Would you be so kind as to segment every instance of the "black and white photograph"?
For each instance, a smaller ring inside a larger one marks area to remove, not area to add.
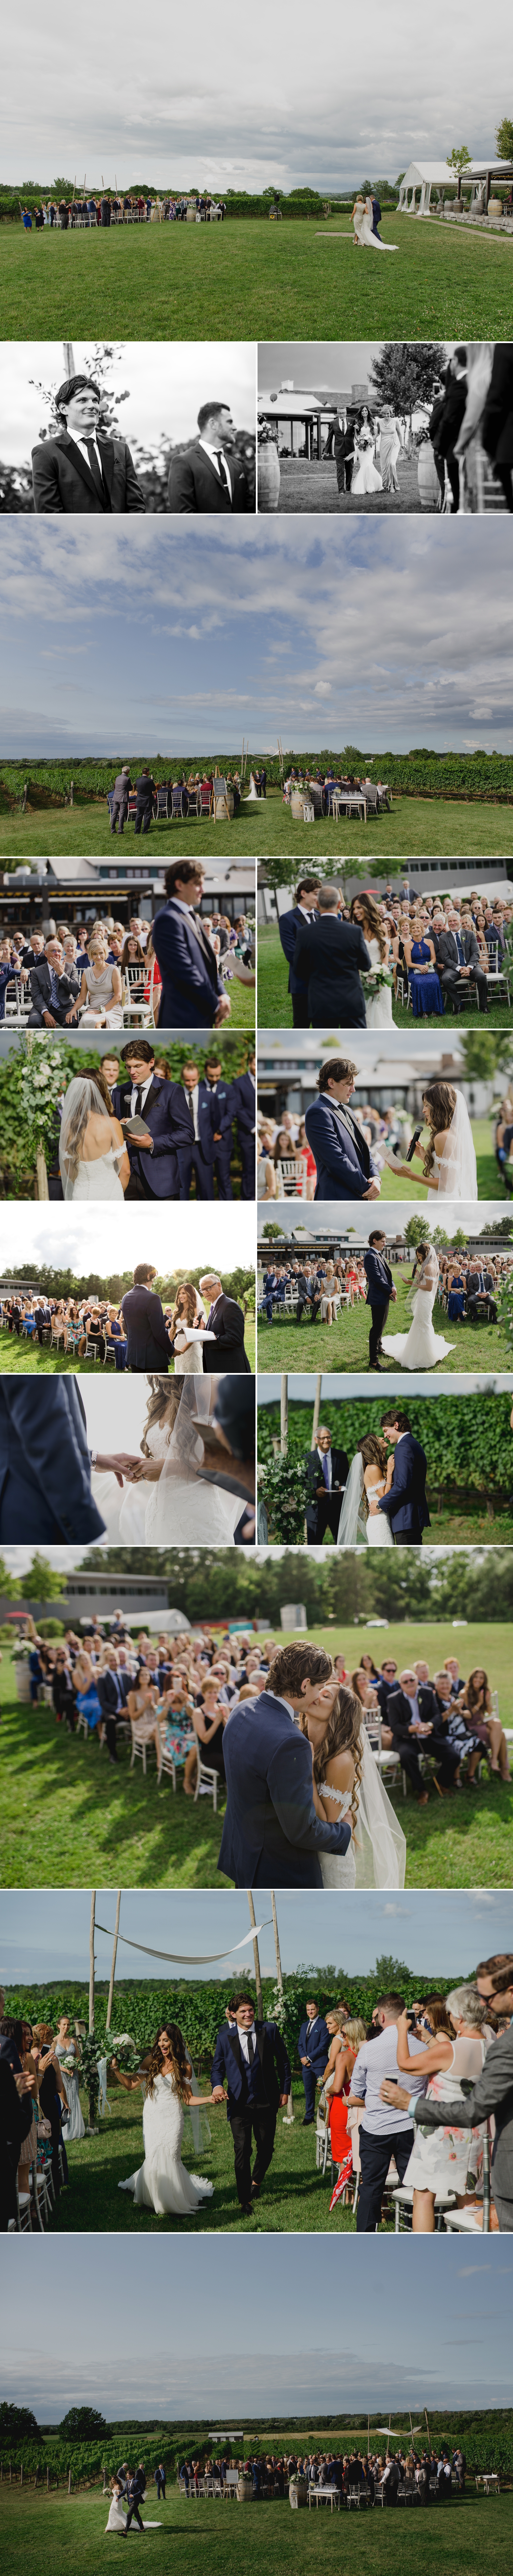
[[[255,349],[249,344],[133,341],[56,343],[43,340],[1,345],[2,396],[0,406],[0,511],[41,515],[246,514],[255,510],[255,422],[256,376]]]
[[[258,348],[258,511],[328,513],[482,515],[513,510],[513,343],[447,343],[415,339],[409,342],[267,342]],[[372,199],[374,235],[381,213],[378,199]]]

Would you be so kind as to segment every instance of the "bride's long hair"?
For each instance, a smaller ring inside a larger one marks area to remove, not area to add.
[[[455,1088],[449,1083],[436,1081],[425,1086],[422,1095],[423,1106],[427,1103],[431,1111],[430,1132],[423,1168],[424,1178],[428,1178],[432,1172],[436,1135],[445,1130],[450,1129],[456,1108],[457,1096]]]
[[[149,1395],[146,1418],[140,1445],[141,1453],[148,1458],[152,1454],[148,1444],[148,1433],[151,1428],[167,1419],[168,1423],[168,1440],[172,1437],[183,1389],[183,1379],[170,1379],[157,1375],[149,1374],[147,1382],[151,1391]]]
[[[374,937],[378,942],[382,961],[386,955],[388,946],[388,934],[382,918],[381,912],[375,899],[367,889],[361,895],[354,898],[351,905],[351,922],[356,919],[354,907],[356,901],[364,915],[363,928],[365,936],[367,927],[369,937]]]
[[[322,1741],[313,1754],[313,1772],[317,1786],[322,1782],[327,1764],[341,1751],[348,1751],[354,1756],[355,1774],[351,1798],[351,1814],[355,1827],[358,1813],[358,1794],[361,1777],[363,1754],[362,1731],[362,1710],[360,1702],[352,1690],[341,1686],[333,1706]],[[303,1735],[308,1736],[307,1716],[300,1713],[299,1725]]]
[[[91,1099],[91,1089],[96,1091],[109,1118],[114,1116],[111,1096],[102,1070],[99,1066],[95,1071],[72,1077],[77,1086],[75,1101],[67,1126],[65,1159],[67,1180],[74,1183],[82,1157],[83,1142],[89,1117],[94,1104]],[[64,1103],[63,1126],[66,1105]]]
[[[386,1443],[375,1434],[367,1434],[357,1444],[356,1454],[361,1454],[364,1469],[371,1464],[377,1465],[381,1474],[386,1475],[388,1456]],[[366,1488],[363,1484],[362,1504],[366,1519],[369,1514],[369,1506]]]
[[[145,2073],[146,2093],[152,2098],[156,2077],[163,2072],[164,2062],[159,2043],[164,2033],[170,2041],[170,2071],[172,2075],[174,2089],[182,2102],[187,2102],[191,2079],[190,2063],[183,2036],[178,2026],[171,2021],[159,2026],[151,2051]]]
[[[181,1319],[189,1326],[193,1325],[196,1319],[198,1299],[196,1290],[191,1283],[184,1282],[179,1286],[173,1307],[171,1321],[173,1326]]]

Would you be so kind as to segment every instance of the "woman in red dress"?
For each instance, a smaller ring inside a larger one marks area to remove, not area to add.
[[[335,2056],[333,2079],[328,2097],[328,2113],[332,2159],[339,2168],[330,2203],[330,2214],[352,2177],[353,2169],[352,2141],[348,2126],[348,2105],[353,2069],[359,2049],[367,2037],[366,2027],[361,2020],[337,2014],[333,2018],[340,2035],[340,2045]],[[332,2017],[328,2019],[328,2028]]]

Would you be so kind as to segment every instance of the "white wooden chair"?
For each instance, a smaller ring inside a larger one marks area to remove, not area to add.
[[[303,1155],[288,1157],[277,1163],[278,1195],[285,1197],[292,1195],[304,1199],[306,1195],[307,1169],[307,1157]]]
[[[144,1733],[136,1720],[130,1719],[132,1747],[130,1770],[133,1769],[136,1758],[142,1759],[144,1777],[146,1774],[146,1756],[152,1745],[157,1753],[154,1737],[147,1734],[145,1725]],[[157,1759],[157,1786],[160,1781],[162,1770],[162,1747],[160,1744],[159,1755]]]
[[[219,1773],[204,1761],[204,1750],[193,1728],[193,1738],[196,1750],[197,1762],[196,1787],[194,1793],[194,1803],[198,1802],[201,1788],[213,1796],[213,1813],[217,1814],[217,1793],[219,1778]]]

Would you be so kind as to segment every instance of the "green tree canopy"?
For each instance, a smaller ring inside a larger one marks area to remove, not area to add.
[[[39,2429],[35,2415],[28,2409],[18,2405],[4,2402],[0,2405],[0,2444],[10,2438],[14,2441],[28,2439],[38,2435]]]
[[[509,161],[513,160],[513,119],[504,116],[496,130],[495,141],[499,158]]]
[[[390,342],[385,344],[379,355],[373,358],[370,374],[371,390],[377,394],[380,402],[391,403],[402,412],[410,412],[420,403],[432,403],[434,387],[445,364],[445,352],[441,344],[434,342],[425,344],[420,341],[412,344]]]
[[[36,1551],[28,1574],[24,1574],[20,1588],[24,1599],[34,1599],[40,1602],[59,1597],[65,1589],[66,1575],[57,1569],[43,1556]]]
[[[106,2430],[106,2421],[98,2408],[84,2406],[75,2406],[68,2410],[59,2427],[60,2434],[69,2440],[86,2440]]]
[[[448,167],[458,173],[470,164],[471,156],[466,146],[464,145],[458,147],[453,147],[449,153],[448,151],[446,157]]]

